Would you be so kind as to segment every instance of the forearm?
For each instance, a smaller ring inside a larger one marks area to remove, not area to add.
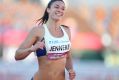
[[[31,48],[27,48],[25,49],[20,49],[16,50],[15,59],[16,60],[21,60],[28,56],[32,51]]]
[[[76,75],[76,74],[73,68],[72,58],[71,53],[68,53],[67,58],[66,64],[66,68],[69,73],[69,78],[70,80],[74,80]]]
[[[68,53],[67,55],[66,62],[66,66],[65,66],[67,70],[68,71],[73,70],[73,66],[71,53]]]

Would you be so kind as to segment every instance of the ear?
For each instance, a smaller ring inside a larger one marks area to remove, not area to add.
[[[50,8],[47,8],[47,12],[49,13],[50,12]]]

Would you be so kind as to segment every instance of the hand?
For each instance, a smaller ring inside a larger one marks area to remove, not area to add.
[[[33,52],[40,48],[41,49],[43,49],[44,45],[45,45],[44,42],[42,42],[38,41],[35,45],[31,47],[31,51],[33,51]]]
[[[69,78],[70,80],[74,80],[76,75],[75,71],[74,70],[70,70],[68,71],[69,73]]]

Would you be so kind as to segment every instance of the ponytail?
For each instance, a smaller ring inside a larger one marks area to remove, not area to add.
[[[40,18],[40,19],[37,20],[37,22],[39,22],[38,24],[43,24],[47,22],[49,17],[49,14],[48,14],[47,9],[45,10],[43,17]],[[39,21],[40,21],[40,22]]]

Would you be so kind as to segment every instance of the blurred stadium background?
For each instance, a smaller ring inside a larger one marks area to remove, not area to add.
[[[67,25],[71,28],[72,36],[72,53],[74,65],[74,69],[75,69],[77,74],[76,79],[77,80],[119,80],[119,27],[119,0],[63,0],[66,2],[67,8],[66,14],[62,22]],[[34,53],[25,59],[21,61],[15,61],[14,57],[15,53],[15,51],[23,40],[24,40],[28,33],[31,28],[36,25],[36,20],[40,18],[43,14],[46,5],[49,0],[0,0],[0,80],[29,80],[33,76],[37,69],[37,62],[36,57]]]

